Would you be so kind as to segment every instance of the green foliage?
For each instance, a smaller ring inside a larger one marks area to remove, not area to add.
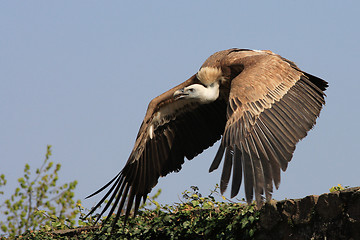
[[[51,145],[48,144],[45,159],[41,167],[36,169],[34,178],[31,177],[30,165],[26,164],[24,170],[24,176],[18,179],[19,185],[9,199],[5,200],[0,206],[0,213],[6,217],[6,222],[0,221],[1,231],[12,238],[25,232],[26,230],[31,231],[41,228],[45,230],[74,227],[75,223],[75,219],[80,210],[75,207],[80,205],[80,200],[74,201],[74,190],[77,184],[77,180],[57,187],[58,177],[58,173],[62,165],[58,164],[54,165],[54,163],[49,161],[51,154]],[[5,175],[3,173],[0,177],[0,187],[6,185]]]
[[[155,201],[153,197],[147,200],[156,208],[151,210],[146,208],[148,205],[144,206],[137,217],[128,219],[125,225],[123,216],[118,222],[116,229],[111,230],[111,221],[100,230],[100,226],[74,229],[67,232],[61,231],[47,232],[43,231],[33,232],[28,232],[24,237],[35,239],[252,239],[256,231],[260,212],[256,210],[254,204],[249,205],[241,203],[235,203],[228,200],[225,202],[220,202],[216,201],[214,195],[219,194],[216,187],[209,196],[203,197],[198,191],[198,187],[191,187],[191,191],[185,191],[183,194],[184,201],[171,206],[167,205],[161,205]]]
[[[334,192],[344,190],[350,187],[348,186],[343,187],[341,184],[336,185],[338,186],[334,186],[329,189],[329,190],[331,193]]]
[[[251,239],[254,235],[258,225],[259,213],[256,209],[254,204],[235,203],[223,197],[225,202],[216,201],[215,195],[219,195],[218,186],[207,196],[203,197],[196,186],[182,193],[184,200],[173,205],[160,205],[155,199],[161,194],[161,189],[153,196],[148,198],[147,202],[140,207],[139,214],[134,218],[129,218],[124,225],[124,216],[117,222],[115,230],[111,228],[111,220],[101,228],[100,224],[94,225],[96,216],[91,216],[86,219],[81,219],[87,213],[78,200],[75,204],[73,192],[76,186],[76,181],[57,187],[58,175],[60,164],[55,165],[48,160],[51,155],[51,146],[48,146],[46,155],[43,165],[35,171],[35,176],[31,178],[30,166],[26,163],[24,171],[24,176],[18,179],[19,185],[15,190],[14,194],[0,206],[0,212],[7,217],[5,222],[0,222],[1,230],[11,238],[24,239]],[[5,175],[0,175],[0,187],[6,185]],[[78,227],[75,227],[75,217],[80,213],[80,218],[77,222]],[[4,193],[0,191],[0,195]]]

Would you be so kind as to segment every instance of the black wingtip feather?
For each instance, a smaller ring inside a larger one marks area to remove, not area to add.
[[[222,194],[226,191],[230,177],[233,161],[233,156],[232,149],[229,147],[226,148],[224,163],[223,169],[221,177],[220,186],[220,190],[221,194]]]
[[[104,196],[92,209],[84,218],[85,219],[91,215],[93,213],[94,213],[97,208],[100,207],[100,206],[113,191],[115,187],[119,186],[119,183],[122,179],[120,176],[110,189]],[[98,222],[98,221],[101,217],[104,212],[106,211],[107,207],[104,207],[105,211],[103,210],[102,212],[97,219],[96,222]],[[112,182],[114,179],[111,181]]]
[[[240,148],[239,150],[237,146],[235,146],[233,164],[233,174],[231,190],[231,198],[235,197],[238,193],[241,185],[242,177],[242,170],[241,153]]]
[[[95,192],[85,198],[86,199],[90,198],[95,195],[96,195],[101,192],[108,187],[111,183],[115,181],[115,179],[117,179],[121,173],[118,173],[116,176],[105,185],[101,188]]]
[[[314,84],[320,89],[323,91],[325,91],[328,87],[329,86],[327,81],[324,80],[320,78],[315,76],[308,73],[303,72],[305,73],[304,74],[308,77],[310,81]]]
[[[209,169],[209,172],[211,172],[218,168],[221,161],[222,160],[225,149],[222,143],[221,143],[214,159]]]
[[[124,189],[125,185],[127,185],[127,187],[125,191],[126,194],[128,190],[128,185],[126,184],[122,184],[119,195],[117,191],[116,191],[115,190],[112,196],[103,210],[99,216],[98,219],[99,220],[102,215],[110,206],[114,198],[116,197],[115,201],[112,206],[107,217],[106,218],[102,223],[103,226],[110,218],[112,214],[115,210],[117,205],[121,198],[121,202],[123,202],[123,198],[125,197],[121,197],[123,189]],[[122,207],[120,202],[120,205],[121,207],[118,208],[118,213],[121,212]],[[115,218],[114,222],[116,222],[118,218]],[[117,190],[120,186],[120,184],[117,188]]]

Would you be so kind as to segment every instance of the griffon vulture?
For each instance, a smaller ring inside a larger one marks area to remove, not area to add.
[[[148,194],[157,183],[159,178],[171,172],[180,170],[185,157],[190,160],[221,138],[221,144],[209,170],[210,172],[218,168],[220,162],[224,159],[220,185],[221,194],[226,190],[230,178],[232,174],[231,197],[237,196],[243,178],[246,201],[251,202],[255,196],[256,203],[261,204],[264,194],[267,200],[272,199],[273,185],[278,189],[280,182],[280,170],[285,171],[297,144],[314,125],[325,102],[325,91],[328,85],[326,81],[302,71],[292,62],[268,50],[230,49],[215,53],[206,60],[197,73],[184,82],[155,98],[150,103],[136,139],[134,147],[124,168],[108,183],[89,197],[99,193],[111,185],[110,189],[95,207],[90,211],[89,216],[109,197],[107,202],[99,217],[111,206],[107,220],[117,208],[116,221],[124,208],[126,219],[134,206],[134,216],[142,200],[146,200]]]

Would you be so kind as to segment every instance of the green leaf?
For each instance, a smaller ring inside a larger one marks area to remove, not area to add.
[[[247,218],[243,218],[241,221],[241,228],[245,228],[246,226],[249,222]]]
[[[250,229],[249,232],[249,237],[253,237],[255,230],[254,229]]]
[[[186,221],[183,223],[183,227],[186,228],[189,226],[190,226],[190,222],[188,221]]]
[[[191,201],[191,202],[194,208],[195,207],[200,205],[198,204],[200,204],[198,200],[195,200]]]

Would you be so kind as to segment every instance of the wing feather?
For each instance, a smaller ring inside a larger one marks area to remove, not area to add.
[[[277,156],[274,149],[273,148],[270,141],[269,141],[261,127],[260,128],[261,122],[257,122],[254,127],[255,131],[260,132],[258,136],[260,137],[261,141],[265,148],[266,154],[268,157],[266,158],[270,163],[273,179],[273,180],[276,187],[277,189],[280,183],[280,165],[278,159],[277,161]]]
[[[259,156],[261,153],[263,157],[267,159],[269,159],[268,155],[267,154],[265,148],[263,144],[263,142],[260,138],[258,133],[260,130],[258,128],[257,124],[255,124],[254,127],[253,131],[251,133],[254,144],[256,146],[260,149],[260,151],[258,151]],[[260,156],[259,157],[260,159]]]
[[[226,150],[225,154],[223,170],[222,172],[220,184],[220,190],[222,194],[224,193],[227,188],[230,177],[233,161],[233,152],[232,148],[228,147]]]
[[[249,204],[253,198],[254,180],[254,174],[253,165],[249,154],[244,149],[242,144],[240,150],[241,150],[243,154],[241,156],[241,161],[243,165],[244,173],[245,194],[246,199]]]
[[[273,145],[278,152],[279,153],[278,155],[283,157],[284,158],[290,157],[289,156],[293,151],[293,145],[292,147],[293,142],[296,142],[296,139],[291,139],[291,137],[285,134],[287,130],[283,127],[278,119],[278,116],[276,116],[275,109],[274,111],[270,111],[264,112],[261,116],[261,120],[263,121],[263,125],[268,128],[269,135],[271,135],[272,141],[274,143]],[[264,122],[267,122],[265,126]]]
[[[240,152],[234,154],[232,161],[233,167],[231,168],[229,160],[224,166],[222,175],[227,179],[232,168],[233,177],[231,197],[235,197],[242,181],[236,171],[243,171],[246,201],[251,202],[254,195],[257,203],[261,205],[263,193],[270,200],[273,190],[273,183],[277,189],[280,183],[280,169],[285,171],[295,149],[297,142],[306,136],[307,132],[313,127],[325,101],[324,91],[328,85],[325,81],[299,70],[295,64],[270,52],[256,53],[246,53],[246,57],[241,58],[236,55],[245,53],[239,50],[228,53],[228,58],[223,60],[223,65],[231,69],[232,65],[236,66],[242,65],[242,71],[231,80],[231,87],[227,112],[227,121],[222,142],[210,170],[216,169],[222,158],[222,154],[235,146],[235,150]],[[239,169],[239,163],[243,165]]]
[[[242,165],[241,161],[237,160],[239,161],[233,161],[233,173],[231,193],[231,198],[237,195],[239,191],[242,180]],[[242,154],[240,150],[236,145],[234,148],[234,155],[233,159],[241,159],[241,154]]]
[[[218,167],[221,162],[225,149],[224,145],[221,143],[219,147],[215,157],[209,169],[209,172],[211,172],[218,168]]]
[[[156,116],[156,111],[142,123],[134,148],[124,168],[112,181],[96,192],[96,194],[102,191],[111,184],[113,184],[110,189],[96,206],[92,209],[88,215],[92,214],[110,195],[107,203],[98,218],[99,219],[110,208],[109,214],[105,221],[117,210],[113,225],[125,210],[125,221],[131,213],[132,208],[134,205],[134,215],[138,211],[140,204],[142,198],[145,201],[147,195],[157,183],[160,176],[164,176],[171,172],[180,170],[181,166],[184,162],[184,157],[191,159],[210,146],[220,138],[224,130],[226,121],[226,103],[222,98],[209,104],[201,105],[180,111],[170,119],[165,118],[160,124],[154,127],[152,137],[150,137],[149,132],[152,117]],[[160,107],[157,111],[161,111]]]
[[[134,211],[134,215],[138,214],[137,213],[141,202],[142,196],[138,195],[136,195],[135,200]]]

